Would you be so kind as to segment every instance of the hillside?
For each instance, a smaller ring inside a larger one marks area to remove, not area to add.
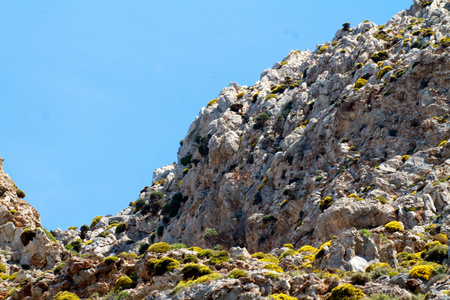
[[[450,295],[447,237],[450,233],[450,134],[448,121],[450,112],[450,3],[444,0],[424,1],[415,0],[411,8],[400,12],[381,27],[368,20],[353,27],[346,22],[332,40],[318,45],[314,51],[292,51],[280,62],[262,72],[260,81],[249,87],[232,82],[202,109],[180,144],[177,163],[155,170],[152,183],[142,189],[129,206],[113,216],[99,216],[90,224],[49,232],[40,227],[39,214],[23,200],[23,196],[0,166],[1,216],[0,235],[2,280],[0,294],[15,299],[121,299],[301,299],[350,299],[370,296],[374,299],[445,299]]]

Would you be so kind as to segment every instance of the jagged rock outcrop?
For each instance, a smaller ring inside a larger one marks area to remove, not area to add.
[[[7,222],[12,222],[15,226],[20,227],[28,226],[33,227],[40,227],[40,220],[39,213],[24,200],[18,196],[24,196],[23,192],[19,190],[15,184],[8,175],[4,173],[3,166],[3,160],[0,156],[0,224],[4,224]]]
[[[253,251],[275,248],[288,241],[298,245],[322,242],[350,228],[374,228],[393,220],[402,221],[408,229],[433,220],[438,210],[443,224],[447,223],[448,187],[446,181],[436,184],[440,179],[448,177],[448,148],[444,143],[449,139],[447,120],[449,111],[450,57],[445,41],[449,34],[448,5],[445,1],[433,1],[427,6],[418,0],[411,9],[400,12],[381,27],[367,20],[348,31],[339,30],[332,42],[319,45],[315,51],[291,51],[282,62],[263,72],[259,81],[249,88],[232,83],[220,93],[217,100],[207,105],[192,124],[178,154],[180,163],[155,171],[156,188],[169,195],[180,192],[187,200],[181,203],[178,214],[166,224],[160,220],[157,225],[164,227],[163,235],[155,239],[192,244],[201,241],[207,229],[215,229],[219,235],[210,241],[228,246],[241,245]],[[332,206],[322,211],[319,204],[326,197],[332,197]],[[202,247],[214,245],[203,239]],[[380,203],[380,196],[388,202]]]
[[[14,278],[20,278],[16,283],[20,283],[24,280],[31,280],[30,275],[23,272],[29,269],[34,271],[50,269],[67,257],[69,253],[55,240],[50,240],[51,234],[40,226],[40,218],[38,212],[22,199],[26,195],[20,191],[8,175],[4,173],[2,163],[4,159],[0,158],[0,231],[1,265],[5,268],[0,271],[3,275],[3,279],[13,278],[10,283],[7,283],[0,287],[0,295],[4,293],[6,295],[11,285],[14,286]]]

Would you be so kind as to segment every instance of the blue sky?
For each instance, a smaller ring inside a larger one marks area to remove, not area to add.
[[[255,83],[263,70],[271,67],[293,49],[315,49],[316,45],[330,40],[345,21],[353,26],[367,19],[381,25],[402,9],[408,9],[413,0],[382,0],[252,1],[30,1],[0,0],[0,113],[0,154],[5,160],[4,169],[27,195],[25,199],[40,212],[43,227],[51,229],[89,224],[96,215],[115,214],[137,198],[140,190],[151,183],[153,170],[176,161],[179,144],[201,108],[232,81],[249,86]]]

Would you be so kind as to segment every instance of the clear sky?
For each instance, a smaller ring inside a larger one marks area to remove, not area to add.
[[[408,9],[413,0],[318,0],[314,1],[296,0],[223,1],[219,0],[171,1],[114,1],[62,1],[0,0],[0,154],[5,160],[4,169],[27,195],[25,199],[40,212],[43,227],[51,229],[88,225],[96,215],[115,214],[137,198],[140,190],[151,183],[154,169],[176,161],[179,144],[201,108],[232,81],[249,86],[259,80],[260,73],[282,59],[292,49],[314,49],[319,44],[330,40],[345,21],[353,26],[367,19],[381,25],[402,9]]]

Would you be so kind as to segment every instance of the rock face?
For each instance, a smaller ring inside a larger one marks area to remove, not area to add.
[[[16,195],[21,194],[0,166],[0,246],[7,251],[0,254],[8,275],[14,275],[0,287],[0,296],[9,292],[13,299],[51,299],[61,291],[73,291],[81,298],[120,297],[120,288],[126,289],[130,299],[266,299],[271,295],[281,293],[302,299],[336,298],[339,288],[347,293],[388,294],[394,297],[409,297],[413,294],[428,293],[428,299],[445,299],[449,293],[447,236],[450,232],[450,152],[448,119],[450,114],[450,5],[446,0],[423,1],[415,0],[411,8],[400,12],[382,26],[366,21],[352,28],[346,23],[330,42],[318,45],[314,51],[291,51],[282,61],[262,72],[260,80],[248,88],[233,82],[203,108],[191,126],[178,152],[178,162],[155,170],[152,185],[141,190],[138,199],[114,216],[99,216],[90,224],[64,231],[57,229],[51,235],[40,228],[38,213]],[[192,273],[185,268],[198,268]]]
[[[8,175],[4,173],[2,163],[4,159],[0,158],[0,219],[0,247],[4,250],[7,257],[13,262],[34,268],[40,269],[45,267],[49,268],[53,267],[56,263],[60,262],[64,251],[63,247],[57,243],[50,240],[47,233],[40,226],[40,218],[37,210],[30,206],[26,201],[18,197],[23,195]]]
[[[19,199],[20,191],[8,175],[4,173],[3,166],[3,160],[0,156],[0,224],[4,224],[9,221],[18,227],[30,226],[31,227],[40,227],[40,218],[37,210],[33,208],[25,201],[20,198]]]
[[[382,27],[368,21],[346,31],[339,30],[333,40],[320,45],[313,51],[291,51],[282,62],[263,72],[260,81],[249,87],[232,83],[219,94],[218,99],[202,109],[190,128],[178,153],[179,163],[156,171],[155,188],[165,193],[167,198],[176,193],[181,193],[185,199],[176,214],[165,223],[162,215],[157,224],[165,229],[155,240],[212,246],[217,243],[227,246],[245,246],[251,251],[268,250],[288,242],[298,245],[309,243],[319,244],[350,228],[374,228],[393,220],[403,221],[407,229],[433,220],[440,213],[442,225],[450,220],[445,208],[448,204],[448,147],[445,143],[449,137],[447,121],[449,111],[450,55],[444,43],[449,33],[448,6],[446,1],[433,1],[429,6],[417,0],[411,9],[400,12]],[[325,197],[331,197],[332,205],[322,211],[319,204]],[[202,239],[208,229],[214,229],[218,235],[210,239]],[[443,226],[444,234],[449,231]]]

